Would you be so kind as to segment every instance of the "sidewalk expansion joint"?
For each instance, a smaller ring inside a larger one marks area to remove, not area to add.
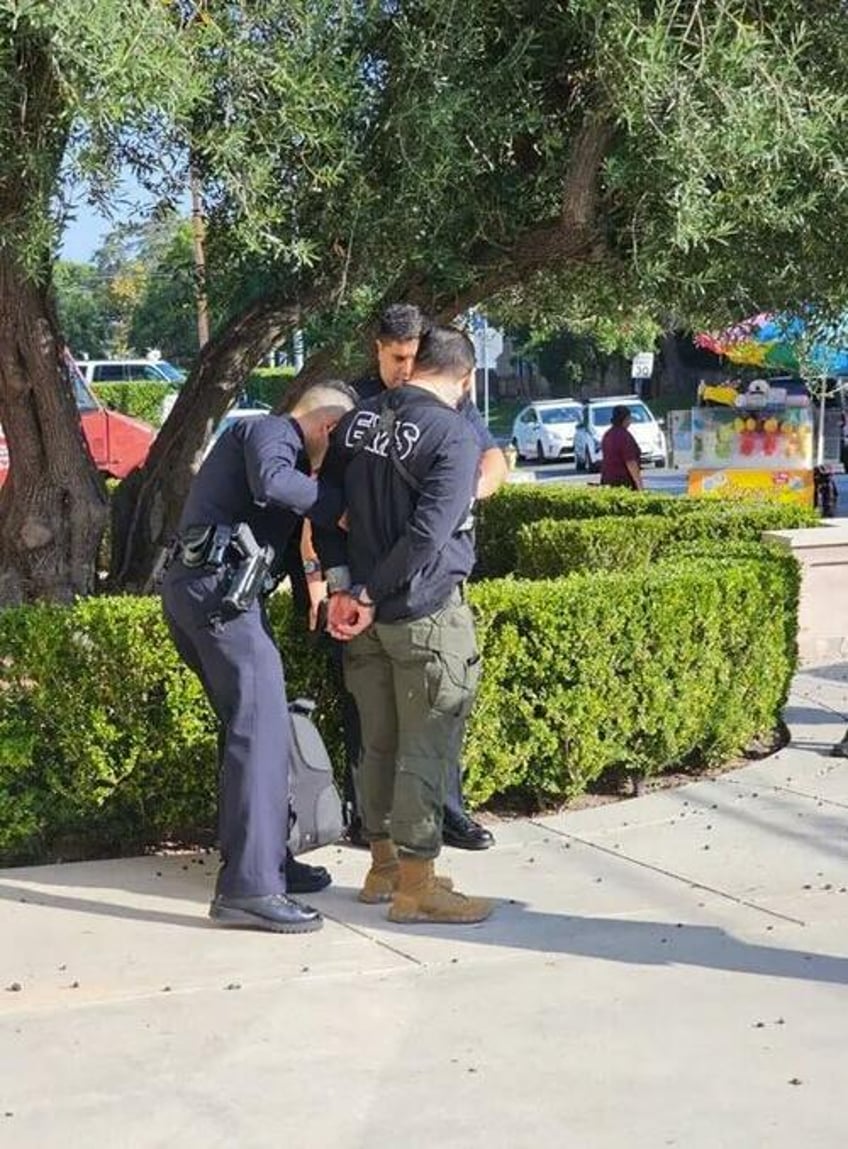
[[[822,805],[832,806],[841,809],[848,809],[848,803],[816,794],[791,786],[775,783],[764,784],[770,789],[810,800]],[[749,788],[751,784],[734,778],[726,778],[721,780],[736,786]]]
[[[645,869],[672,879],[690,888],[704,891],[736,904],[750,909],[765,916],[803,927],[807,924],[804,920],[766,908],[746,899],[654,864],[636,858],[574,834],[561,831],[549,826],[544,826],[530,818],[531,824],[565,839],[575,842],[619,860],[628,862]]]
[[[323,909],[322,913],[325,918],[332,921],[341,927],[405,960],[416,966],[422,966],[426,964],[413,955],[357,926],[333,915]]]
[[[842,721],[848,721],[848,713],[843,709],[837,709],[817,696],[793,692],[790,696],[786,704],[786,709],[792,709],[794,705],[798,709],[809,709],[809,706],[805,707],[799,706],[793,702],[793,697],[804,703],[813,705],[837,717]],[[804,726],[805,722],[799,722],[794,725]],[[792,744],[790,739],[789,747]]]

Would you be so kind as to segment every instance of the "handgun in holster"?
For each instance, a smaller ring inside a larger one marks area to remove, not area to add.
[[[273,548],[268,545],[261,547],[257,542],[249,526],[245,523],[239,523],[233,528],[230,543],[241,556],[241,560],[234,569],[230,583],[221,603],[222,612],[241,613],[249,610],[258,597],[267,587],[274,558]]]

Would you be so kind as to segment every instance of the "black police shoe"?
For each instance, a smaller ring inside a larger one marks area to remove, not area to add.
[[[332,878],[330,872],[323,866],[313,866],[298,861],[288,852],[284,869],[287,891],[290,894],[314,893],[324,889],[331,884]]]
[[[319,930],[323,925],[323,919],[320,913],[312,907],[300,904],[285,894],[276,894],[242,897],[236,897],[217,894],[210,905],[209,917],[221,925],[247,927],[281,933],[301,933]]]
[[[485,850],[494,845],[495,840],[491,832],[466,814],[449,813],[445,810],[442,836],[444,845],[467,850]]]

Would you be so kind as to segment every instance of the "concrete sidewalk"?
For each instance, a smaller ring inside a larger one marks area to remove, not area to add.
[[[333,868],[335,886],[315,899],[331,920],[319,935],[284,937],[216,929],[205,917],[214,877],[213,856],[147,858],[0,871],[0,1145],[5,1149],[195,1149],[265,1149],[289,1145],[320,1149],[550,1149],[760,1149],[842,1149],[848,1126],[842,1095],[848,1071],[848,761],[826,757],[848,720],[848,665],[799,674],[787,714],[794,742],[772,758],[711,780],[562,816],[497,824],[498,848],[477,856],[446,850],[441,865],[467,890],[504,898],[490,923],[462,929],[389,926],[384,909],[361,906],[353,898],[366,861],[362,851],[329,848],[315,859]]]

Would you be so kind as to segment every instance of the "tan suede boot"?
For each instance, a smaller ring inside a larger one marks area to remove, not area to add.
[[[390,921],[401,923],[473,924],[485,920],[495,907],[491,899],[467,897],[451,889],[446,889],[436,881],[433,870],[433,861],[403,855],[399,860],[400,873],[399,882],[388,915]]]
[[[361,902],[368,904],[377,904],[390,901],[398,886],[400,875],[400,868],[397,850],[394,842],[389,839],[373,841],[370,845],[372,864],[358,897]],[[440,888],[450,891],[453,887],[452,880],[446,876],[435,876],[434,880]]]
[[[400,870],[397,850],[393,841],[389,839],[371,841],[370,846],[372,863],[358,896],[361,903],[374,904],[390,901],[398,882]]]

